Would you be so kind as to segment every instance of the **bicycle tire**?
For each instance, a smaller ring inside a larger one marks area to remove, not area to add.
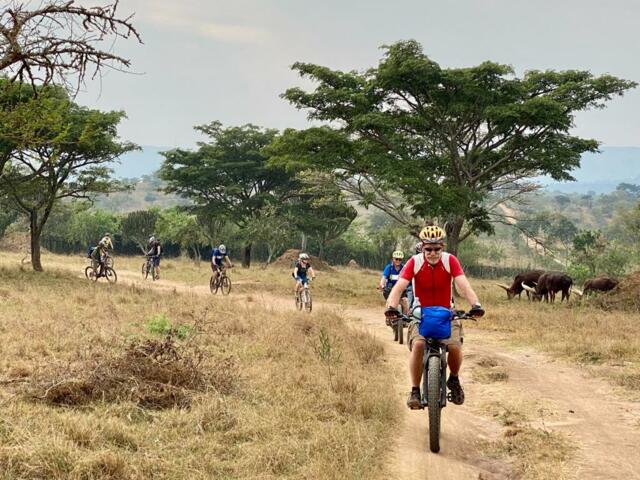
[[[296,293],[294,297],[295,297],[295,299],[296,309],[300,311],[302,310],[303,306],[301,295],[298,293]]]
[[[113,268],[109,267],[105,267],[104,274],[105,277],[109,283],[117,283],[117,274],[115,270]]]
[[[398,343],[403,345],[404,341],[404,322],[402,318],[399,318],[397,322],[397,328]]]
[[[145,261],[142,265],[142,274],[144,279],[146,280],[148,276],[148,263],[146,262]]]
[[[219,288],[219,278],[214,281],[214,276],[212,275],[210,279],[210,290],[212,294],[217,294],[217,292]]]
[[[95,272],[92,266],[87,266],[85,269],[85,276],[88,280],[92,280],[95,275]]]
[[[223,295],[227,295],[230,293],[231,289],[231,282],[230,278],[225,275],[220,280],[220,288],[221,292]]]
[[[105,259],[105,266],[113,269],[114,263],[113,257],[107,256]]]
[[[304,305],[305,309],[308,313],[311,313],[312,309],[312,300],[310,292],[307,290],[305,290],[306,295],[305,296],[305,301]]]
[[[441,381],[440,358],[437,356],[429,356],[427,364],[427,397],[429,424],[429,445],[431,452],[436,453],[440,451],[441,409],[440,402],[441,394],[440,390],[441,386]]]

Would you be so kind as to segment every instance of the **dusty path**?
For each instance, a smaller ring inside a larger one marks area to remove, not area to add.
[[[402,421],[397,438],[390,440],[388,467],[391,477],[405,480],[418,479],[468,479],[481,480],[515,478],[511,467],[506,460],[488,458],[482,455],[479,443],[499,439],[504,429],[480,410],[482,403],[497,397],[525,396],[533,402],[540,402],[550,414],[544,421],[544,427],[567,435],[577,448],[568,468],[570,478],[602,480],[615,478],[640,479],[640,403],[625,401],[615,396],[606,382],[586,376],[580,369],[531,350],[510,348],[497,334],[467,328],[465,339],[465,362],[462,373],[467,399],[464,406],[448,405],[443,414],[441,452],[437,454],[428,453],[428,435],[426,411],[409,411],[404,404],[409,384],[407,347],[393,342],[391,332],[384,324],[379,310],[348,307],[352,327],[366,330],[383,341],[386,357],[393,370],[398,409],[402,411]],[[193,287],[182,283],[163,280],[155,282],[143,281],[137,272],[118,270],[119,282],[169,290],[210,295],[207,285]],[[504,383],[487,385],[474,381],[473,372],[479,361],[488,358],[496,360],[507,372],[508,378]],[[264,301],[288,305],[290,300],[264,294]]]

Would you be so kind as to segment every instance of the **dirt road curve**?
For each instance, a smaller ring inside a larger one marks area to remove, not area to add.
[[[513,468],[507,461],[484,456],[479,446],[483,442],[499,439],[505,430],[497,421],[487,415],[481,407],[487,401],[518,396],[540,403],[548,413],[539,421],[545,428],[564,433],[577,448],[568,469],[569,477],[582,480],[623,478],[640,480],[640,404],[622,400],[611,393],[611,388],[606,382],[585,376],[578,368],[553,360],[538,352],[511,348],[495,334],[467,329],[465,340],[465,362],[462,373],[467,400],[464,406],[448,405],[443,413],[441,452],[433,455],[428,450],[427,412],[408,410],[404,404],[409,386],[407,346],[393,343],[390,329],[384,326],[380,310],[349,308],[353,327],[367,330],[383,341],[387,359],[394,371],[397,404],[403,419],[397,438],[389,440],[388,468],[394,478],[405,480],[422,479],[454,480],[463,479],[485,480],[514,478]],[[208,286],[192,287],[171,281],[143,282],[137,272],[119,271],[120,282],[143,284],[152,287],[210,295]],[[488,358],[502,366],[509,378],[497,386],[474,381],[474,367]],[[265,300],[287,304],[291,301],[265,295]]]

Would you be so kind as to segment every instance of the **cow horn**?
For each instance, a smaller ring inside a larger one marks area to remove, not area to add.
[[[506,286],[507,285],[497,283],[496,285],[502,288],[507,291],[508,291],[510,287]]]
[[[573,289],[572,287],[572,291],[574,292],[578,295],[582,297],[584,295],[583,291],[580,290],[574,287]]]
[[[536,293],[536,290],[534,288],[530,287],[523,282],[521,284],[523,288],[527,291],[531,293]]]

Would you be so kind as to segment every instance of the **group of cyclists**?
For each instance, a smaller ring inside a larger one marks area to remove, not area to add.
[[[467,300],[471,308],[469,314],[475,317],[484,316],[484,311],[459,262],[455,256],[444,251],[446,234],[442,228],[432,225],[423,228],[419,234],[420,241],[416,246],[416,253],[404,264],[404,252],[395,250],[392,255],[392,260],[384,269],[378,288],[382,290],[386,303],[385,317],[389,326],[402,315],[413,317],[408,328],[408,345],[410,352],[409,368],[412,385],[406,405],[412,409],[420,409],[421,401],[420,381],[422,377],[423,361],[426,339],[421,333],[420,323],[429,321],[438,309],[453,309],[452,285]],[[459,405],[464,403],[464,391],[460,383],[459,376],[463,358],[462,349],[464,334],[461,321],[454,319],[451,323],[450,336],[439,340],[447,346],[447,360],[450,373],[446,383],[453,403]],[[411,316],[415,310],[419,315]]]
[[[459,262],[455,256],[444,251],[446,234],[442,228],[432,225],[423,228],[419,234],[420,241],[415,245],[415,253],[405,263],[403,251],[394,250],[390,263],[385,266],[378,287],[383,293],[386,303],[385,318],[389,326],[402,315],[410,316],[418,309],[419,314],[413,316],[408,328],[408,345],[410,352],[409,368],[412,385],[407,404],[410,409],[420,408],[421,397],[420,386],[422,375],[422,362],[426,341],[418,325],[428,316],[431,309],[453,308],[452,284],[471,306],[470,315],[480,317],[484,311]],[[447,345],[448,354],[447,358],[450,374],[447,383],[452,402],[459,405],[464,403],[464,391],[460,383],[459,374],[463,359],[462,348],[464,334],[460,320],[452,320],[450,337],[440,341]],[[295,295],[299,295],[301,291],[315,276],[308,253],[299,254],[292,273],[295,282]],[[114,245],[108,231],[89,254],[96,271],[102,271],[105,261]],[[214,282],[224,268],[233,266],[225,245],[221,244],[211,250],[211,265]],[[152,259],[158,278],[162,248],[158,239],[153,234],[148,239],[146,255]]]

